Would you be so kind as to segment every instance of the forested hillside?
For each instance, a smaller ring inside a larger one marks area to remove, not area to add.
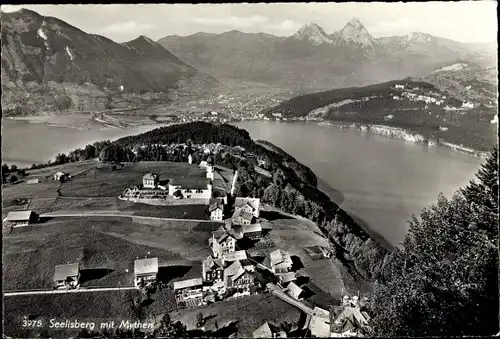
[[[498,214],[498,149],[495,148],[486,162],[478,172],[477,179],[448,199],[440,194],[437,203],[423,210],[419,218],[413,218],[402,248],[394,251],[388,256],[381,276],[375,286],[373,313],[374,335],[385,337],[465,336],[470,335],[491,336],[499,332],[499,241]]]
[[[452,93],[439,89],[430,83],[411,79],[405,79],[367,86],[346,88],[298,96],[261,112],[269,116],[275,113],[279,113],[288,118],[304,117],[311,119],[373,125],[383,125],[405,129],[411,133],[419,134],[427,140],[432,140],[438,143],[443,141],[471,148],[480,151],[487,151],[497,144],[497,125],[491,123],[497,113],[496,106],[487,106],[478,102],[469,102],[455,98]]]

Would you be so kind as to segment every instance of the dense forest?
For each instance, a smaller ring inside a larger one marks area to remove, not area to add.
[[[383,270],[375,285],[373,303],[373,335],[385,337],[464,336],[470,335],[485,336],[495,335],[499,330],[500,317],[499,308],[499,273],[498,184],[498,149],[496,148],[476,175],[477,179],[448,199],[441,195],[435,204],[423,210],[419,218],[413,217],[409,230],[402,247],[395,250],[386,258]]]

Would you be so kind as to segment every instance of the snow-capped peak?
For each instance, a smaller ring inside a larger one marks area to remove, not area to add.
[[[373,48],[375,42],[373,38],[363,25],[357,18],[352,18],[336,36],[340,39],[344,41],[355,43],[363,46],[364,47],[369,47]]]
[[[325,43],[331,44],[332,40],[328,36],[321,27],[314,23],[311,23],[300,28],[298,32],[293,36],[294,39],[301,40],[305,40],[309,41],[314,45],[319,45]]]

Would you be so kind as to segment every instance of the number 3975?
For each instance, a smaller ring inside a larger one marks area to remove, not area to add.
[[[42,327],[42,320],[31,320],[23,319],[22,323],[22,327],[32,327],[34,328],[38,327]]]

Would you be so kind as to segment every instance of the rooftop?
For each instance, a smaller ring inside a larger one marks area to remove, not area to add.
[[[245,260],[247,259],[247,255],[245,250],[241,250],[239,251],[238,251],[227,253],[223,255],[223,260],[226,261],[236,261]]]
[[[253,337],[256,338],[273,338],[273,333],[275,333],[279,331],[276,326],[272,325],[271,325],[267,322],[266,322],[253,332]]]
[[[287,272],[289,273],[279,274],[280,279],[285,283],[291,282],[297,279],[294,272]]]
[[[203,284],[202,278],[194,278],[192,279],[185,280],[179,281],[177,281],[173,283],[173,289],[176,290],[182,289],[185,288],[200,286],[204,285]]]
[[[192,177],[177,178],[171,179],[169,183],[169,185],[174,186],[179,186],[183,189],[207,189],[207,186],[210,182],[210,180],[205,177],[199,176],[190,176]]]
[[[6,221],[21,221],[30,220],[31,217],[34,212],[30,210],[26,211],[17,211],[9,212],[5,220]]]
[[[146,274],[154,274],[158,273],[158,258],[147,258],[145,259],[139,259],[134,261],[134,271],[135,275]]]
[[[359,308],[352,307],[348,306],[335,306],[331,308],[330,317],[330,327],[331,332],[342,333],[349,330],[354,331],[365,325],[369,324],[368,323],[366,316],[362,314]]]
[[[238,209],[233,213],[232,218],[240,217],[251,222],[253,215],[252,214],[247,212],[240,209]]]
[[[287,288],[291,295],[295,297],[296,298],[298,298],[303,291],[301,288],[292,281],[292,283],[291,281],[287,287]]]
[[[71,277],[76,276],[79,274],[80,263],[75,263],[73,264],[67,264],[59,265],[55,266],[54,281],[66,280],[67,277]]]
[[[156,174],[151,172],[152,173],[148,173],[143,176],[143,179],[157,179],[160,177]]]
[[[258,210],[259,210],[260,206],[260,199],[256,198],[236,197],[234,205],[235,209],[240,208],[246,205],[248,205],[253,208],[251,209]]]
[[[242,233],[261,232],[262,231],[262,227],[260,223],[254,223],[256,224],[245,225],[241,225]]]
[[[293,263],[289,254],[289,253],[280,249],[278,249],[270,253],[270,264],[274,266],[281,263],[285,263],[291,265]]]
[[[211,212],[217,209],[223,210],[223,206],[222,204],[218,202],[216,202],[212,203],[209,207],[209,212]]]

